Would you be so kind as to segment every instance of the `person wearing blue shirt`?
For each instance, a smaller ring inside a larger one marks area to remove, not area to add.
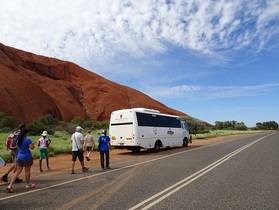
[[[20,132],[17,143],[18,151],[17,160],[16,158],[17,169],[13,176],[11,181],[7,189],[8,192],[12,194],[13,190],[12,186],[15,181],[18,177],[21,172],[22,172],[23,168],[25,168],[25,177],[27,184],[25,187],[26,189],[30,189],[36,186],[35,185],[35,184],[30,183],[30,175],[31,167],[33,164],[33,159],[31,151],[35,148],[33,141],[27,137],[29,133],[29,131],[27,128],[23,128]]]
[[[101,137],[100,135],[98,139],[99,146],[98,146],[100,154],[100,162],[102,169],[105,169],[104,164],[104,156],[106,156],[106,168],[109,169],[110,169],[109,162],[109,151],[111,148],[110,139],[108,135],[107,137],[107,131],[103,129]]]

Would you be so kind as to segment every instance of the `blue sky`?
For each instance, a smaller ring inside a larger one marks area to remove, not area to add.
[[[50,0],[46,1],[30,0],[16,0],[10,1],[0,0],[0,43],[38,54],[73,62],[112,81],[138,90],[174,109],[181,111],[193,117],[215,124],[215,121],[234,121],[243,122],[251,128],[258,122],[274,121],[279,122],[279,0],[173,0],[140,0],[94,0],[90,1],[82,0]]]

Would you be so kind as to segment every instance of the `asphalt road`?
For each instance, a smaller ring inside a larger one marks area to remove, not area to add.
[[[16,193],[9,194],[5,191],[0,190],[0,209],[117,209],[121,210],[126,209],[279,209],[279,132],[270,133],[227,137],[222,140],[211,144],[198,146],[191,145],[187,148],[179,148],[164,149],[157,153],[143,151],[136,155],[130,152],[123,153],[123,160],[113,164],[111,169],[103,171],[96,167],[91,172],[70,175],[68,171],[54,174],[48,177],[38,177],[36,182],[41,184],[35,188],[29,191],[19,188],[20,184],[18,184]]]

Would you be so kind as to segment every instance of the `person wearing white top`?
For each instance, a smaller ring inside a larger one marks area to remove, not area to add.
[[[90,169],[86,167],[85,168],[84,163],[83,149],[84,139],[82,132],[83,129],[79,126],[77,126],[76,129],[75,133],[73,133],[71,137],[72,149],[72,169],[71,174],[75,174],[75,171],[74,171],[76,159],[78,158],[82,167],[82,171],[85,172],[89,170]]]

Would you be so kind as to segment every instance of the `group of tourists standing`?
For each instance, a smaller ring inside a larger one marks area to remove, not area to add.
[[[82,167],[82,171],[85,172],[89,170],[89,168],[85,167],[84,160],[84,148],[87,152],[86,158],[88,162],[90,159],[91,152],[93,151],[95,144],[93,137],[90,130],[87,134],[84,139],[82,132],[83,130],[84,129],[77,125],[75,133],[73,133],[71,137],[72,147],[72,169],[71,174],[75,174],[75,163],[78,157],[80,163]],[[110,139],[108,135],[107,137],[107,132],[106,130],[102,130],[102,134],[99,136],[98,141],[98,150],[100,154],[100,164],[103,170],[105,165],[108,170],[110,168],[109,163],[109,152],[111,148]]]
[[[18,129],[13,135],[14,138],[16,134],[16,141],[15,145],[9,147],[13,160],[12,164],[5,174],[2,176],[1,180],[8,183],[8,177],[9,173],[13,171],[14,173],[9,184],[7,188],[7,192],[12,193],[13,191],[13,184],[18,182],[22,182],[23,180],[19,178],[19,176],[25,167],[25,176],[26,184],[25,188],[30,189],[35,187],[35,183],[31,183],[30,176],[31,178],[31,167],[33,164],[33,159],[31,151],[35,148],[34,142],[28,138],[29,133],[29,129],[27,129],[25,124],[20,124]],[[83,129],[79,126],[77,126],[75,132],[71,135],[72,153],[72,163],[71,174],[75,174],[75,163],[78,157],[80,163],[82,167],[82,172],[87,172],[90,168],[85,167],[84,160],[84,149],[86,152],[86,158],[89,162],[91,153],[95,146],[94,138],[89,130],[84,138],[82,133]],[[100,154],[100,164],[102,169],[109,169],[109,152],[111,148],[109,135],[107,137],[107,131],[104,129],[98,139],[98,150]],[[41,135],[42,135],[37,144],[39,148],[39,172],[43,172],[42,165],[42,161],[45,156],[46,162],[46,170],[50,170],[48,152],[48,148],[52,141],[47,137],[48,135],[47,131],[43,131]]]

